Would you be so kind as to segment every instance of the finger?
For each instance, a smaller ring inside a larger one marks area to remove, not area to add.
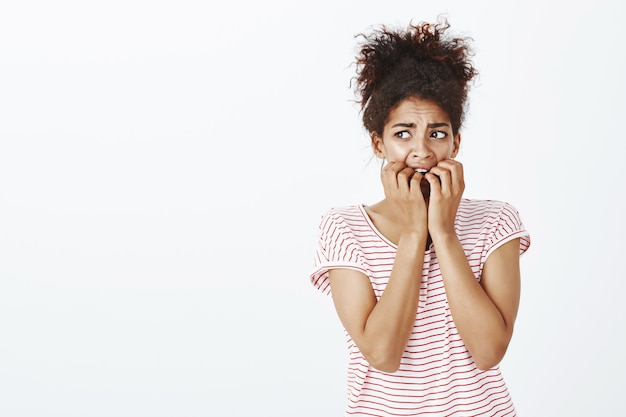
[[[422,201],[426,201],[430,193],[429,186],[426,192],[422,188],[422,182],[426,180],[424,174],[417,172],[416,170],[411,178],[409,186],[410,188],[409,192],[412,196],[414,198]]]
[[[382,176],[383,185],[387,193],[397,193],[400,188],[400,184],[398,178],[399,173],[406,165],[401,162],[394,162],[390,161],[383,169]],[[403,183],[406,184],[408,180],[402,180]]]
[[[432,168],[428,173],[424,174],[424,177],[428,182],[430,186],[430,196],[432,200],[432,197],[440,196],[441,194],[441,182],[438,176],[434,173]]]
[[[397,177],[398,189],[404,192],[408,193],[410,190],[410,183],[415,173],[414,169],[406,166],[398,172]]]
[[[451,159],[445,159],[438,162],[437,165],[448,169],[452,169],[452,167],[461,165],[461,163],[455,160]]]
[[[448,170],[453,173],[453,175],[457,177],[461,177],[463,173],[463,167],[461,163],[455,160],[449,159],[441,161],[436,165],[438,166]]]
[[[424,174],[421,173],[412,169],[413,173],[412,174],[409,182],[410,186],[410,188],[412,188],[419,185],[424,177]]]
[[[461,163],[454,160],[449,159],[439,162],[438,166],[445,169],[449,172],[450,176],[450,189],[454,192],[458,192],[464,190],[464,176],[463,167]]]
[[[451,174],[449,170],[441,166],[436,166],[429,171],[438,178],[439,182],[440,190],[445,194],[451,190]]]
[[[397,189],[397,179],[398,163],[391,161],[385,165],[381,171],[381,179],[383,183],[384,188],[389,190],[393,189]]]

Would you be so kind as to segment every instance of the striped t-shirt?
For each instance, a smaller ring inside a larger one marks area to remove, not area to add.
[[[399,369],[393,373],[380,372],[370,366],[346,331],[349,355],[348,368],[348,400],[346,416],[515,416],[515,408],[498,366],[483,372],[478,369],[458,333],[448,305],[435,248],[431,244],[425,253],[415,325],[402,357]],[[390,276],[395,257],[397,246],[385,238],[374,226],[362,205],[334,208],[323,215],[319,228],[319,238],[311,280],[314,286],[326,294],[331,294],[328,270],[338,268],[356,269],[369,277],[377,298],[381,297]],[[491,200],[476,200],[462,199],[455,219],[455,229],[476,279],[480,280],[485,260],[496,248],[515,238],[520,238],[520,255],[528,249],[531,241],[516,209],[508,203]]]

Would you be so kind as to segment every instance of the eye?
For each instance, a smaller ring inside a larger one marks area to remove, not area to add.
[[[430,137],[434,139],[443,139],[447,137],[449,135],[445,132],[441,131],[433,131],[432,133],[431,131]]]
[[[410,138],[410,133],[407,131],[400,131],[395,133],[394,132],[394,137],[395,136],[401,139],[406,139]]]

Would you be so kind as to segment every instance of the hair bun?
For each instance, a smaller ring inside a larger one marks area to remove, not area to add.
[[[355,89],[364,115],[364,123],[369,132],[382,133],[382,125],[391,107],[399,100],[415,95],[425,99],[432,99],[448,112],[456,131],[460,127],[470,82],[477,74],[469,58],[473,54],[469,45],[470,38],[450,37],[446,32],[451,26],[445,18],[440,18],[437,23],[410,24],[406,30],[394,30],[384,25],[368,34],[356,35],[362,39],[358,56],[356,57],[357,73]]]

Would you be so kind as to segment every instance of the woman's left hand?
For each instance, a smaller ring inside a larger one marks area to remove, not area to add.
[[[454,224],[457,212],[463,193],[465,185],[464,183],[463,168],[460,162],[451,159],[447,159],[440,162],[428,172],[425,176],[430,185],[430,195],[428,209],[428,230],[434,241],[439,236],[447,234],[455,235]]]

